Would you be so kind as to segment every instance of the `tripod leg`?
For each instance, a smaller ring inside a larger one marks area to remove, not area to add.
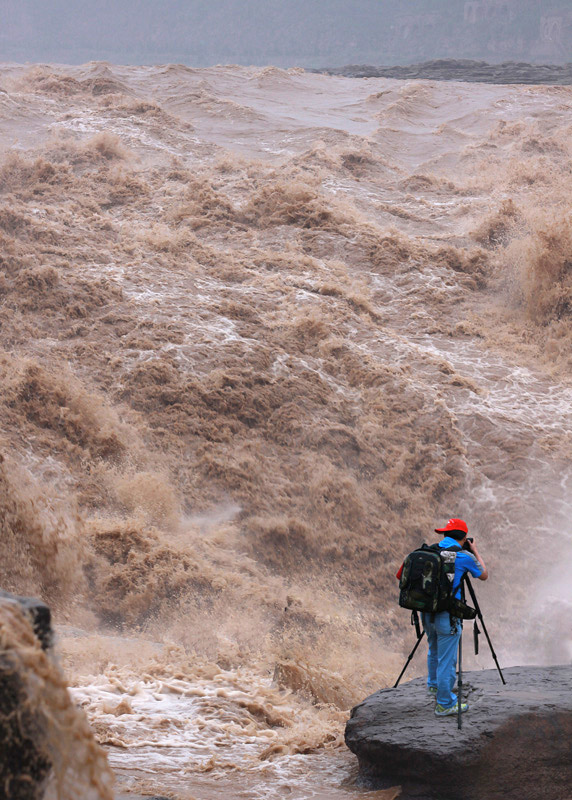
[[[462,629],[460,638],[459,636],[458,655],[458,689],[457,694],[458,720],[458,729],[460,730],[462,727],[462,690],[463,686],[462,675]]]
[[[481,622],[485,636],[489,645],[493,659],[495,663],[501,679],[503,685],[506,685],[506,681],[494,650],[483,619],[481,614],[479,618]]]
[[[467,574],[464,578],[468,588],[479,619],[481,623],[483,631],[487,640],[492,656],[500,676],[503,685],[506,685],[506,681],[499,663],[486,627],[473,587]]]
[[[417,649],[425,634],[425,631],[422,631],[419,637],[402,670],[396,682],[392,688],[397,688],[406,670],[414,656]]]

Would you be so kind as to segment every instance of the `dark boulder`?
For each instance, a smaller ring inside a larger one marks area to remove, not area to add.
[[[51,770],[51,765],[46,756],[46,748],[42,746],[44,735],[36,710],[30,702],[28,678],[23,667],[23,661],[11,645],[6,647],[2,636],[3,643],[0,649],[0,796],[16,800],[38,800],[43,797],[45,782]],[[0,591],[0,621],[3,630],[4,621],[10,619],[9,608],[16,606],[31,625],[43,649],[48,649],[52,639],[50,610],[43,602],[27,598],[20,598]],[[30,646],[28,640],[20,642],[23,649]],[[33,642],[31,631],[29,635]]]
[[[430,800],[568,800],[572,797],[572,665],[549,667],[513,667],[504,671],[508,685],[503,686],[496,670],[467,673],[464,677],[464,694],[471,708],[463,717],[462,729],[458,730],[456,717],[438,718],[433,713],[434,701],[426,692],[425,679],[416,679],[395,689],[384,689],[373,694],[352,710],[345,734],[346,743],[359,760],[360,783],[369,788],[379,789],[400,785],[403,793],[399,797]]]
[[[48,650],[52,646],[53,640],[53,631],[51,623],[51,612],[49,607],[42,601],[36,598],[22,597],[0,590],[0,599],[16,603],[24,612],[30,621],[32,625],[34,632],[44,650]]]

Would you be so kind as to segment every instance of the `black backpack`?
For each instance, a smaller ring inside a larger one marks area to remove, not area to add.
[[[452,592],[454,578],[456,555],[463,548],[456,546],[445,549],[436,544],[431,546],[425,544],[408,555],[404,562],[399,584],[400,591],[399,600],[399,605],[407,609],[434,614],[444,611],[454,612],[457,605]]]

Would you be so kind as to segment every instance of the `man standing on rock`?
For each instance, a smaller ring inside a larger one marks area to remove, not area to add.
[[[436,696],[435,715],[440,716],[450,716],[458,714],[457,696],[453,692],[456,676],[457,652],[462,629],[461,621],[446,611],[434,614],[423,613],[422,620],[429,644],[428,657],[428,675],[427,684],[429,693]],[[446,535],[439,543],[439,547],[444,550],[466,546],[466,548],[456,553],[452,593],[454,598],[461,599],[461,580],[467,572],[480,580],[488,580],[488,570],[473,541],[468,540],[468,526],[464,520],[452,517],[444,528],[435,530]],[[468,705],[462,702],[461,711],[468,711]]]

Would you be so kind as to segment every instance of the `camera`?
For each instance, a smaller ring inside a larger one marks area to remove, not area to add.
[[[463,550],[470,551],[471,549],[469,545],[473,543],[474,539],[473,537],[467,537],[467,538],[462,548]]]

